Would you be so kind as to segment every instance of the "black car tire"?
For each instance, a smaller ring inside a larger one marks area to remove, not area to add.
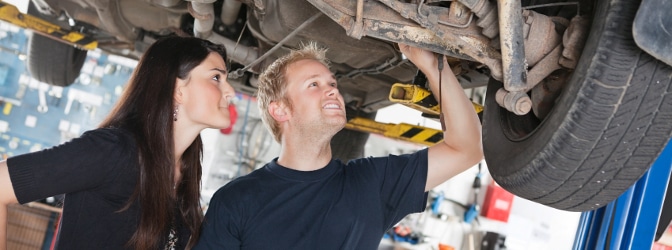
[[[633,41],[632,32],[632,23],[639,5],[639,1],[603,0],[596,5],[590,33],[578,65],[550,114],[541,122],[531,115],[517,116],[498,106],[494,99],[496,91],[503,85],[492,79],[488,86],[483,125],[483,138],[485,158],[492,177],[500,185],[517,196],[555,208],[570,211],[587,211],[602,207],[617,198],[644,174],[652,164],[670,139],[672,130],[672,68],[641,51]]]
[[[28,43],[28,61],[27,59],[28,70],[34,79],[53,85],[66,87],[72,84],[79,75],[87,55],[87,51],[79,49],[71,45],[37,34],[32,34]]]
[[[33,33],[29,38],[27,56],[28,54],[27,64],[28,70],[34,79],[53,85],[66,87],[72,84],[79,75],[87,55],[87,51],[76,48],[68,44],[61,42],[55,40],[37,33]],[[29,1],[28,6],[27,13],[57,25],[65,29],[69,28],[66,22],[55,16],[47,15],[40,12],[33,1]]]

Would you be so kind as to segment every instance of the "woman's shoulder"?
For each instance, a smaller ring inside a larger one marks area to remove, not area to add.
[[[82,135],[82,137],[89,136],[93,137],[97,137],[121,140],[131,138],[133,137],[132,133],[126,129],[122,128],[112,127],[104,127],[102,128],[98,128],[87,131]]]
[[[99,147],[105,147],[106,144],[112,147],[116,147],[120,145],[128,147],[129,146],[135,145],[134,135],[129,131],[125,129],[121,128],[115,128],[110,127],[106,128],[97,128],[84,132],[80,138],[82,140],[90,141]]]
[[[85,132],[85,134],[92,134],[90,133],[99,134],[118,135],[126,135],[126,134],[130,135],[132,133],[131,132],[124,128],[114,127],[102,127],[100,128],[96,128]]]

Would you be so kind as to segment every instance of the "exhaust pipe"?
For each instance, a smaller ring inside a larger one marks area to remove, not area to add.
[[[243,65],[248,65],[254,61],[259,57],[258,52],[255,48],[238,44],[234,41],[230,39],[215,33],[212,31],[214,24],[214,11],[213,0],[194,0],[189,2],[189,12],[194,18],[194,36],[200,38],[208,40],[214,43],[223,45],[226,49],[229,59]],[[222,13],[227,13],[226,16],[230,16],[234,11],[237,15],[237,11],[233,10],[224,11],[224,7],[232,5],[224,4]],[[238,5],[239,10],[240,5]]]

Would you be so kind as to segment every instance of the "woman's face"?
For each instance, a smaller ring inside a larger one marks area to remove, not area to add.
[[[227,70],[226,65],[222,57],[217,53],[211,52],[202,63],[193,69],[185,80],[178,79],[177,95],[181,100],[178,112],[178,119],[186,119],[185,122],[189,122],[209,128],[228,128],[231,124],[229,110],[229,104],[231,99],[235,96],[235,92],[227,80]]]

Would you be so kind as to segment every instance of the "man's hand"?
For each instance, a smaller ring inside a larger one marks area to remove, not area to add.
[[[401,52],[423,72],[427,72],[436,71],[438,67],[437,60],[435,53],[422,49],[405,44],[399,43],[398,45]]]

